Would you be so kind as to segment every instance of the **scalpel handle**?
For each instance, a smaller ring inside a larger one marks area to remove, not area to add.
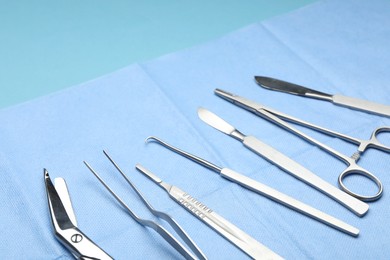
[[[251,150],[269,161],[295,177],[324,193],[346,207],[359,216],[363,216],[368,211],[369,205],[347,194],[319,177],[295,161],[275,149],[252,136],[246,136],[243,141],[244,145]]]
[[[284,259],[278,255],[235,226],[206,206],[185,192],[174,186],[172,186],[169,192],[170,197],[200,220],[209,226],[232,243],[248,255],[254,259]]]
[[[390,106],[388,105],[379,104],[374,102],[369,101],[350,97],[339,95],[333,95],[332,98],[332,102],[337,105],[348,107],[359,110],[365,111],[371,113],[385,116],[390,117]]]
[[[326,224],[350,235],[355,236],[359,235],[359,230],[356,228],[338,219],[323,212],[312,207],[293,198],[270,187],[245,176],[227,168],[223,168],[221,172],[222,176],[247,188],[251,190],[286,206]]]

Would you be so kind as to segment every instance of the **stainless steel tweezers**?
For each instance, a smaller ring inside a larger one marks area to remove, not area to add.
[[[161,225],[151,220],[141,218],[135,214],[117,194],[108,186],[96,172],[88,163],[84,161],[84,163],[88,168],[103,185],[111,194],[128,212],[133,219],[142,225],[153,229],[162,237],[174,248],[182,255],[187,259],[207,259],[203,253],[198,247],[180,226],[172,217],[165,213],[160,211],[155,210],[148,202],[142,194],[107,153],[108,152],[103,151],[106,156],[116,168],[125,179],[132,188],[137,194],[145,205],[153,215],[166,221],[175,231],[193,252],[193,253],[183,246],[181,242],[178,240],[168,231]]]

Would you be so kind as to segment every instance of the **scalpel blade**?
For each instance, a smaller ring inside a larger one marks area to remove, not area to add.
[[[256,76],[255,75],[255,79],[258,84],[264,88],[268,89],[287,93],[297,95],[329,101],[337,105],[348,107],[353,109],[384,116],[390,117],[390,106],[351,97],[344,96],[338,94],[332,95],[304,87],[299,85],[284,81],[268,77]]]

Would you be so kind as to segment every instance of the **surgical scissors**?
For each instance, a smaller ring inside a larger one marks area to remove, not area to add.
[[[166,221],[176,232],[180,237],[196,255],[196,257],[178,240],[168,231],[161,225],[151,220],[143,219],[136,215],[116,193],[108,186],[91,166],[85,161],[83,162],[87,167],[103,185],[124,208],[128,211],[132,218],[142,225],[153,229],[162,237],[174,248],[183,256],[187,259],[207,259],[203,253],[198,247],[175,220],[170,216],[164,212],[158,211],[153,208],[137,188],[123,172],[106,151],[102,151],[128,183],[137,194],[141,200],[148,209],[153,215]]]
[[[386,152],[390,152],[390,147],[378,142],[377,135],[382,132],[390,132],[390,127],[386,126],[375,129],[372,134],[370,140],[363,140],[356,138],[327,129],[274,110],[255,102],[220,89],[216,89],[215,94],[265,119],[266,119],[291,132],[322,149],[347,164],[347,168],[339,175],[338,180],[339,185],[343,191],[363,201],[373,201],[379,199],[383,192],[383,186],[380,180],[374,175],[367,170],[357,165],[357,162],[364,151],[369,148],[375,148]],[[284,120],[318,131],[330,136],[333,136],[351,143],[358,145],[358,150],[350,157],[347,156],[324,144],[293,127]],[[348,176],[356,174],[361,175],[366,177],[375,183],[378,189],[377,194],[370,196],[365,196],[354,192],[347,188],[343,181]]]
[[[94,259],[109,260],[114,259],[109,255],[89,238],[77,227],[77,221],[74,213],[66,183],[63,178],[55,178],[55,183],[54,186],[49,175],[48,171],[44,168],[44,177],[49,209],[53,227],[57,238],[72,254],[77,259]]]

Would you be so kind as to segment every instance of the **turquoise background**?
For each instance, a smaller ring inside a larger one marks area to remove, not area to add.
[[[222,0],[210,1],[202,0],[192,1],[188,0],[140,1],[109,1],[95,0],[77,1],[73,0],[61,1],[0,1],[0,84],[1,88],[0,109],[15,104],[101,76],[135,62],[147,60],[210,40],[246,25],[284,13],[308,4],[315,1],[309,0],[280,0],[276,1],[256,0]]]

